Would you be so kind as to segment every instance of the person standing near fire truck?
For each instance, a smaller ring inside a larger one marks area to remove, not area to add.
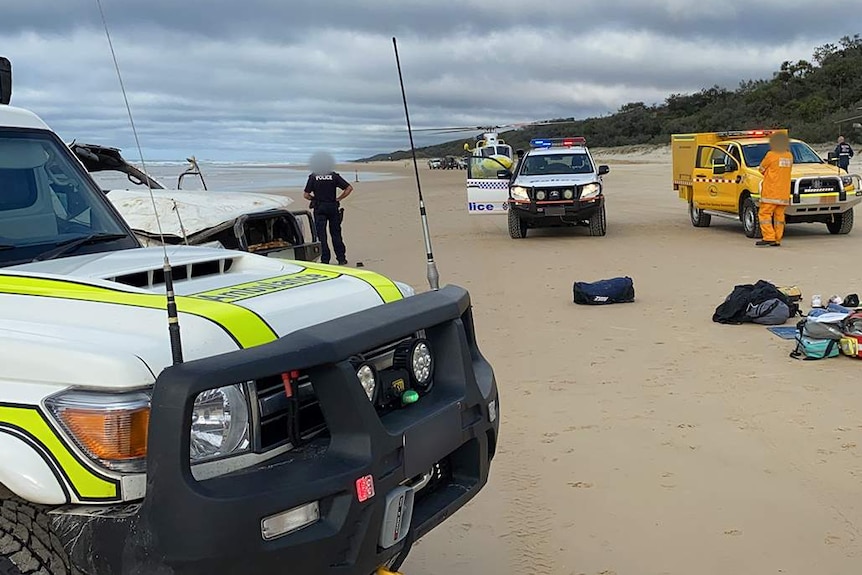
[[[849,166],[851,158],[854,156],[854,152],[851,146],[845,140],[844,136],[840,136],[838,139],[838,143],[835,150],[835,154],[837,157],[838,163],[838,167],[847,171],[849,171]]]
[[[762,239],[755,244],[762,247],[779,247],[784,235],[785,223],[785,210],[790,201],[793,160],[793,156],[790,150],[790,142],[787,133],[774,133],[770,139],[770,150],[761,162],[759,170],[764,175],[761,187],[759,217]]]

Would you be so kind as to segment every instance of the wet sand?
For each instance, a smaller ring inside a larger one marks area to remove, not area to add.
[[[421,171],[442,282],[464,285],[472,294],[480,346],[495,367],[501,394],[502,432],[490,483],[477,499],[417,545],[404,570],[408,575],[481,574],[693,575],[834,574],[859,573],[862,563],[862,363],[845,358],[819,362],[800,362],[787,358],[793,346],[757,326],[723,326],[711,323],[712,311],[736,285],[763,279],[800,286],[805,295],[862,292],[862,270],[857,261],[862,230],[843,237],[830,236],[823,225],[789,226],[782,249],[756,249],[737,223],[718,220],[708,229],[692,228],[684,205],[670,188],[670,162],[659,155],[639,164],[637,156],[616,156],[607,183],[609,236],[591,239],[584,230],[532,232],[526,240],[510,240],[504,217],[467,216],[463,171]],[[345,233],[350,260],[427,290],[414,183],[408,179],[356,184],[357,192],[346,202]],[[634,277],[638,303],[600,309],[572,305],[572,282],[620,276]],[[404,162],[379,164],[381,171],[411,175]]]

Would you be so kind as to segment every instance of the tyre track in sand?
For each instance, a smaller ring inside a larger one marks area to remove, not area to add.
[[[505,433],[508,444],[503,457],[497,457],[495,472],[502,478],[500,490],[506,497],[506,506],[504,516],[505,525],[501,539],[505,542],[510,558],[510,573],[517,574],[535,573],[540,574],[548,574],[556,571],[556,549],[552,541],[554,535],[552,525],[553,513],[544,500],[541,476],[524,465],[523,462],[535,459],[535,454],[530,454],[530,449],[524,445],[524,437],[529,436],[525,429],[512,429],[511,423]]]

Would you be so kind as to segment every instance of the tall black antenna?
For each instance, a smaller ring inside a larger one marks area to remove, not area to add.
[[[166,292],[169,337],[173,364],[177,365],[183,363],[183,356],[178,313],[173,284],[172,269],[170,262],[152,187],[129,102],[115,51],[113,45],[101,0],[96,0],[124,100],[142,167],[143,172],[147,175],[146,181],[158,229],[160,240],[163,248],[164,260],[163,268]]]
[[[434,258],[432,249],[430,232],[428,224],[426,210],[423,197],[415,148],[406,95],[398,50],[397,41],[395,37],[392,38],[398,72],[407,127],[408,131],[418,193],[421,222],[423,229],[424,238],[427,261],[427,278],[430,288],[435,291],[439,289],[439,275]]]

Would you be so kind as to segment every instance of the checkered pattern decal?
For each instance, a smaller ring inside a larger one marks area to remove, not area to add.
[[[706,183],[736,183],[736,180],[720,178],[695,178],[695,182]]]
[[[474,179],[470,179],[466,182],[468,187],[490,190],[508,190],[509,186],[508,180],[494,180]]]

